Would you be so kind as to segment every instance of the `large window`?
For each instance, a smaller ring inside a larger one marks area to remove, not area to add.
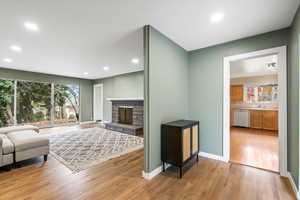
[[[4,80],[0,79],[0,127],[9,126],[19,124],[29,124],[41,127],[49,126],[68,123],[75,123],[79,121],[79,92],[80,90],[78,85],[69,85],[49,83],[42,83],[40,82]]]
[[[14,81],[8,80],[0,80],[0,127],[5,126],[9,126],[14,124]]]
[[[54,123],[56,124],[67,123],[71,123],[78,122],[79,120],[79,86],[75,85],[69,85],[55,84],[54,89],[54,96],[55,114],[55,118]]]
[[[49,126],[51,123],[51,84],[47,83],[43,83],[24,81],[18,81],[17,84],[17,124],[30,124],[40,126]]]

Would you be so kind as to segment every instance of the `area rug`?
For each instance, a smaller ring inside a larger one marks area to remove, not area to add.
[[[50,153],[58,160],[74,172],[78,172],[86,169],[94,165],[139,149],[143,148],[143,138],[135,136],[109,130],[101,128],[88,128],[90,129],[85,129],[55,134],[49,134],[48,136],[50,140]]]

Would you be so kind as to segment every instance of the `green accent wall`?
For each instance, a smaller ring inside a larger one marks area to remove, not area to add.
[[[102,79],[95,80],[93,84],[98,84],[102,83],[103,85],[103,89],[104,109],[104,121],[111,121],[111,102],[106,98],[143,98],[144,82],[144,72],[142,71],[138,71],[140,72],[135,72],[116,76]]]
[[[200,150],[204,152],[222,156],[223,154],[223,95],[223,58],[229,56],[281,46],[288,45],[289,37],[289,29],[285,29],[281,30],[259,35],[214,46],[189,52],[189,88],[190,92],[189,101],[189,114],[191,118],[200,121],[200,131],[201,135],[200,140]]]
[[[299,188],[299,55],[300,57],[299,50],[300,22],[300,13],[299,8],[292,23],[290,38],[288,59],[289,63],[288,72],[288,170],[291,174],[295,181],[298,188]]]
[[[145,106],[145,123],[147,123],[144,132],[146,142],[145,147],[145,171],[148,172],[153,170],[160,166],[161,166],[160,139],[160,128],[162,123],[185,118],[188,118],[188,55],[186,51],[151,26],[144,26],[144,43],[145,53],[144,57],[145,63],[145,102],[148,106]]]
[[[65,84],[76,84],[80,86],[80,113],[81,117],[80,120],[83,121],[89,121],[93,120],[93,81],[89,80],[59,76],[40,73],[30,72],[10,69],[2,68],[0,68],[0,78],[5,79],[34,81],[43,82],[51,82]]]

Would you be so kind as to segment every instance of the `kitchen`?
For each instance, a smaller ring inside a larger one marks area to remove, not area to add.
[[[278,153],[278,95],[279,91],[278,80],[278,76],[277,55],[268,56],[237,61],[231,63],[230,96],[230,107],[231,143],[230,148],[231,152],[230,159],[232,162],[277,172],[279,170]]]

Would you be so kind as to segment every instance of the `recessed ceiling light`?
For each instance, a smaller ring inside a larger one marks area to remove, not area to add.
[[[11,63],[12,61],[12,59],[8,58],[4,58],[3,61],[7,63]]]
[[[32,22],[26,22],[25,21],[24,26],[27,30],[34,31],[38,31],[39,30],[39,26],[36,24]]]
[[[109,67],[108,66],[104,66],[103,69],[103,70],[108,71],[109,69]]]
[[[87,72],[82,73],[85,75],[86,75],[90,74]]]
[[[16,52],[21,52],[22,50],[22,48],[21,47],[16,45],[12,45],[11,47],[10,45],[10,49]]]
[[[222,21],[224,17],[224,14],[222,13],[214,13],[211,17],[211,19],[210,17],[211,22],[216,23]]]
[[[135,64],[138,64],[139,63],[139,59],[137,58],[132,58],[131,62]]]

